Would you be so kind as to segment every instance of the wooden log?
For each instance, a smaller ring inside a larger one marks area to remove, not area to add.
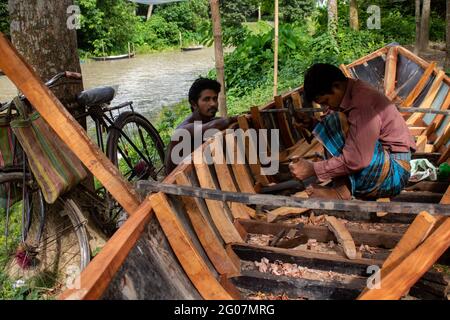
[[[204,299],[225,300],[231,300],[232,296],[222,287],[220,283],[213,275],[195,248],[192,242],[180,221],[176,218],[176,214],[172,212],[172,209],[165,195],[159,192],[158,194],[152,195],[150,199],[159,222],[184,270],[192,282]]]
[[[338,221],[335,217],[326,215],[325,218],[328,226],[331,231],[335,234],[336,238],[343,248],[346,255],[349,259],[353,260],[357,258],[355,244],[350,234],[344,225]]]
[[[153,213],[149,197],[140,206],[133,216],[127,219],[123,226],[113,235],[99,253],[93,259],[83,271],[75,282],[81,285],[77,288],[68,289],[58,296],[58,299],[65,300],[95,300],[100,299],[111,281],[126,259],[128,254],[142,234]]]
[[[240,273],[240,269],[239,265],[235,265],[226,252],[222,244],[221,240],[217,238],[215,233],[207,218],[203,216],[199,209],[200,206],[198,198],[182,197],[183,203],[190,220],[202,246],[218,273],[231,275]],[[185,172],[179,172],[176,177],[176,181],[178,185],[191,185],[190,179]]]
[[[89,138],[86,132],[66,109],[51,91],[47,88],[38,76],[9,42],[4,35],[0,33],[0,68],[16,86],[27,98],[42,117],[71,150],[75,154],[100,182],[113,196],[129,215],[133,214],[139,206],[140,202],[139,196],[130,183],[123,178],[119,170],[111,162]]]
[[[424,240],[428,236],[436,221],[436,219],[425,211],[420,213],[415,219],[392,252],[389,256],[384,262],[382,267],[387,269],[398,264],[405,258],[415,250]]]
[[[450,244],[450,219],[446,218],[444,223],[426,239],[424,243],[420,245],[417,249],[397,265],[393,267],[391,271],[381,278],[381,289],[369,289],[358,297],[358,300],[393,300],[400,299],[435,262],[447,249]]]
[[[408,107],[412,105],[412,104],[417,98],[424,88],[430,77],[433,73],[435,70],[436,66],[436,62],[432,62],[426,69],[416,85],[413,89],[408,95],[403,102],[402,101],[401,107]]]
[[[318,201],[312,198],[304,199],[302,198],[262,194],[236,193],[194,187],[178,186],[151,181],[138,181],[136,185],[147,192],[162,192],[175,195],[183,195],[221,201],[233,201],[248,204],[287,207],[296,207],[323,210],[350,211],[359,212],[370,212],[387,211],[391,213],[395,213],[416,214],[422,211],[426,211],[431,214],[450,215],[450,206],[439,204],[417,203],[396,202],[384,203],[354,200],[329,200],[321,199]]]
[[[395,91],[396,80],[397,62],[397,54],[398,56],[397,46],[393,46],[389,48],[386,59],[385,71],[384,86],[384,91],[385,95],[389,95]]]
[[[213,221],[225,243],[236,242],[241,242],[243,241],[236,229],[235,229],[231,220],[228,215],[225,202],[206,199],[206,203]],[[216,187],[210,172],[208,165],[203,157],[203,148],[199,147],[194,152],[193,158],[194,160],[194,165],[200,185],[203,188],[214,190]],[[198,160],[204,160],[200,164]],[[174,186],[180,188],[184,188],[180,186]]]

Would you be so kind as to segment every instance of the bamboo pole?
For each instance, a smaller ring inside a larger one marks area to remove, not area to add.
[[[279,36],[279,1],[275,0],[275,33],[274,54],[274,94],[273,92],[274,97],[278,95],[278,56]]]
[[[217,74],[217,79],[221,85],[222,89],[219,95],[219,113],[221,117],[227,117],[226,94],[225,82],[224,67],[224,60],[222,38],[222,33],[220,13],[219,0],[210,0],[211,13],[212,17],[213,32],[214,36],[215,52],[215,62]]]

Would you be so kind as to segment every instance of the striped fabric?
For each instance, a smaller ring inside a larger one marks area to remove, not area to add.
[[[40,116],[36,111],[26,120],[15,120],[11,122],[11,126],[24,151],[28,158],[28,164],[42,192],[47,203],[54,203],[59,196],[73,187],[86,178],[87,174],[80,161]]]
[[[370,198],[391,197],[399,194],[406,185],[410,176],[410,166],[409,161],[393,159],[395,158],[386,151],[378,140],[376,143],[373,157],[369,166],[360,171],[349,176],[351,184],[352,193],[355,197]],[[348,125],[346,117],[342,112],[335,112],[324,118],[322,122],[317,125],[314,130],[314,134],[332,156],[340,156],[345,145],[345,137],[348,130]]]

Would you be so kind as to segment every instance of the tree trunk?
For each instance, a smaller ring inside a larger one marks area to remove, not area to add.
[[[336,35],[338,27],[338,13],[337,0],[328,0],[328,29],[329,31],[333,36]]]
[[[258,21],[261,21],[262,14],[261,13],[261,3],[259,3],[258,8]]]
[[[278,0],[275,0],[274,19],[275,28],[274,33],[275,31],[274,52],[274,88],[273,92],[274,97],[278,95],[278,60],[279,38],[279,4]]]
[[[357,0],[350,0],[350,28],[353,30],[358,31],[359,29],[358,9],[358,7]]]
[[[150,4],[148,9],[147,16],[147,21],[151,18],[153,10],[153,4]]]
[[[81,72],[81,70],[77,48],[76,28],[68,29],[68,21],[70,14],[67,13],[69,6],[73,5],[73,0],[62,0],[56,1],[48,0],[32,1],[9,0],[9,7],[11,22],[11,35],[12,41],[16,48],[44,81],[47,81],[57,73],[64,71],[68,71]],[[67,85],[59,87],[55,92],[57,96],[65,106],[71,109],[78,106],[74,103],[74,96],[83,89],[82,83],[75,85]]]
[[[430,13],[430,4],[431,0],[423,0],[423,4],[421,21],[420,42],[419,50],[422,51],[426,51],[428,48],[429,43]]]
[[[420,49],[420,41],[421,21],[421,0],[415,0],[415,19],[416,25],[415,42],[414,53],[417,55]]]
[[[446,69],[450,69],[450,1],[447,0],[446,13]]]
[[[224,70],[224,60],[222,38],[222,33],[220,13],[219,4],[219,0],[210,0],[211,13],[212,17],[213,32],[214,36],[215,52],[215,62],[217,74],[217,80],[221,83],[222,89],[219,95],[219,113],[221,117],[227,116],[226,95],[225,79]]]

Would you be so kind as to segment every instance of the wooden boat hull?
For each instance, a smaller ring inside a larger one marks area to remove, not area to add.
[[[99,57],[92,57],[91,59],[95,60],[96,61],[106,61],[119,60],[132,58],[136,55],[133,53],[129,54],[131,55],[127,54],[119,55],[115,56]]]
[[[147,197],[136,212],[132,215],[81,275],[81,289],[66,290],[59,298],[65,299],[196,299],[276,298],[307,299],[355,299],[361,295],[371,274],[367,269],[371,266],[382,266],[393,249],[397,250],[397,245],[417,215],[368,212],[353,212],[326,209],[313,211],[315,215],[309,218],[311,211],[307,209],[279,212],[271,217],[271,223],[259,220],[254,207],[245,204],[157,193]],[[404,107],[424,107],[447,110],[450,103],[450,79],[434,66],[398,46],[388,46],[341,68],[350,77],[359,77],[369,81]],[[262,176],[260,164],[240,164],[224,165],[216,162],[209,166],[202,162],[192,164],[187,160],[163,181],[166,183],[232,192],[256,193],[265,185],[279,181],[280,176]],[[322,149],[316,141],[309,145],[294,128],[286,113],[263,113],[265,109],[296,108],[302,107],[302,87],[275,99],[261,108],[252,108],[249,116],[241,116],[235,128],[280,129],[283,158],[292,155],[313,158]],[[430,267],[440,255],[439,263],[450,263],[449,253],[441,254],[448,249],[446,228],[437,229],[418,249],[409,251],[420,256],[423,250],[432,250],[432,241],[443,237],[434,260],[427,256],[423,265],[406,268],[417,272],[407,277],[408,284],[403,284],[417,298],[446,299],[448,290],[448,276]],[[412,133],[418,138],[420,157],[438,153],[437,163],[447,161],[449,154],[450,123],[446,115],[404,114]],[[348,230],[360,254],[356,259],[349,259],[341,254],[327,254],[308,249],[307,241],[314,239],[320,243],[338,243],[339,239],[331,228],[317,222],[317,217],[325,214],[346,219]],[[413,186],[392,201],[418,201],[449,204],[450,196],[447,183],[424,183]],[[290,232],[294,234],[298,242],[296,247],[280,247],[282,235]],[[307,212],[305,224],[302,228],[296,223],[280,222]],[[257,244],[249,242],[255,235],[272,239],[268,244]],[[407,290],[392,292],[387,288],[386,296],[397,299]],[[409,260],[405,259],[392,268],[396,272],[405,267]],[[205,143],[218,151],[215,143],[223,133]],[[389,230],[368,227],[381,223]],[[358,223],[365,225],[366,229],[358,227]]]
[[[193,51],[200,50],[204,48],[203,46],[195,46],[191,47],[182,47],[181,50],[184,51]]]

